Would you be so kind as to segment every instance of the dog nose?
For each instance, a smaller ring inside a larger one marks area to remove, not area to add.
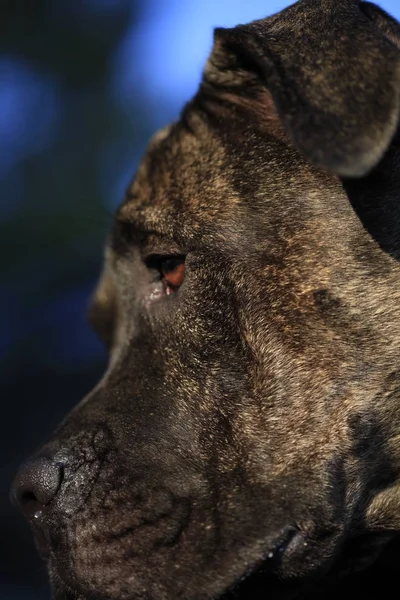
[[[40,457],[31,460],[23,464],[16,476],[12,488],[11,494],[13,502],[24,514],[27,518],[32,518],[36,512],[51,502],[55,496],[61,484],[63,477],[63,465],[55,462],[46,457]]]

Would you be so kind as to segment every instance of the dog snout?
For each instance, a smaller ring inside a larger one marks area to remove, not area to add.
[[[31,459],[22,465],[16,477],[12,486],[11,495],[13,503],[19,508],[28,519],[31,519],[54,499],[61,485],[64,474],[64,469],[63,464],[55,461],[50,458],[42,456]]]

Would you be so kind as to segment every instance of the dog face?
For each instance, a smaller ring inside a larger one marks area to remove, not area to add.
[[[370,3],[303,0],[274,17],[230,30],[216,30],[214,47],[198,94],[185,108],[179,121],[154,137],[116,219],[106,250],[105,267],[90,310],[93,324],[110,349],[109,369],[94,390],[73,410],[50,441],[18,474],[14,493],[36,532],[39,548],[47,558],[55,599],[216,599],[262,564],[265,573],[264,592],[272,595],[278,580],[294,582],[300,591],[302,582],[374,556],[400,525],[400,502],[398,498],[400,409],[398,361],[400,334],[398,163],[397,123],[400,64],[397,23]]]

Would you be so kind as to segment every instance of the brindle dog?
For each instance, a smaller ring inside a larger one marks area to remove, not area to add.
[[[52,438],[18,473],[13,494],[31,523],[48,566],[55,600],[208,600],[228,595],[239,598],[310,597],[338,578],[371,565],[400,529],[400,136],[398,131],[400,78],[400,25],[374,4],[352,0],[302,0],[278,14],[245,26],[216,30],[214,47],[197,94],[183,110],[180,120],[154,137],[115,221],[106,252],[105,267],[91,310],[92,322],[110,349],[110,366],[99,384],[69,415]]]

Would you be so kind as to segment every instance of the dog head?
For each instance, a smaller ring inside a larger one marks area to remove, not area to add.
[[[303,0],[273,17],[229,30],[216,29],[214,46],[197,96],[184,108],[180,120],[154,137],[116,218],[106,251],[104,271],[91,307],[91,319],[110,350],[110,366],[99,384],[71,413],[45,447],[18,473],[14,494],[31,521],[48,564],[56,599],[215,599],[261,565],[266,573],[264,593],[274,588],[274,580],[297,582],[325,575],[350,559],[357,563],[359,547],[381,548],[400,524],[399,476],[400,376],[397,365],[400,346],[400,238],[398,117],[400,76],[399,25],[374,5],[354,0]]]

